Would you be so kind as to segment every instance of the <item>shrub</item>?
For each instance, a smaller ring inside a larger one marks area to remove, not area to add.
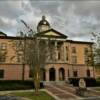
[[[86,84],[87,87],[94,86],[96,86],[97,82],[96,84],[96,79],[95,78],[91,78],[85,77],[87,78],[82,78],[85,80]],[[73,86],[79,86],[79,82],[80,78],[69,78],[70,84],[73,84]]]
[[[0,91],[3,90],[16,90],[29,89],[34,89],[34,85],[33,81],[27,80],[24,81],[20,80],[0,80]],[[44,88],[44,86],[43,82],[40,82],[40,88]]]

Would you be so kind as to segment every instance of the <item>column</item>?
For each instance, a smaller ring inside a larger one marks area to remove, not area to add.
[[[59,71],[60,70],[56,69],[56,81],[59,81]]]
[[[64,51],[64,45],[62,43],[61,50],[61,60],[64,61],[64,54],[65,56]]]
[[[66,48],[65,43],[63,43],[64,45],[64,55],[63,53],[64,57],[64,61],[66,62],[66,58],[67,54],[66,56],[67,52],[66,54]]]
[[[46,77],[46,81],[49,81],[49,69],[46,69],[45,71],[46,75],[45,73]]]
[[[50,59],[50,55],[49,48],[50,50],[49,45],[49,40],[44,41],[46,42],[46,57],[47,55],[46,61],[48,62]]]
[[[55,41],[55,60],[59,59],[58,58],[58,54],[57,45],[57,41]]]

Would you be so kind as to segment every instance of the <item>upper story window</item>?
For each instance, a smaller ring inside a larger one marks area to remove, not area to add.
[[[1,51],[2,50],[6,50],[7,48],[7,44],[5,43],[1,43],[0,46]]]
[[[0,60],[1,63],[6,61],[6,56],[5,55],[1,55]]]
[[[72,53],[76,53],[76,48],[74,47],[72,47]]]
[[[89,62],[89,52],[88,48],[84,48],[84,60],[85,64],[88,64]]]
[[[87,55],[88,53],[88,48],[84,48],[84,55]]]
[[[58,60],[62,59],[61,58],[61,55],[59,51],[58,53]]]
[[[72,56],[72,64],[77,64],[77,56]]]
[[[66,59],[68,62],[68,47],[66,47]]]

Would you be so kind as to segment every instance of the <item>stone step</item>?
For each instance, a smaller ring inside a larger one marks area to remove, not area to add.
[[[44,82],[45,85],[66,85],[66,82],[64,81],[50,81],[48,82]]]

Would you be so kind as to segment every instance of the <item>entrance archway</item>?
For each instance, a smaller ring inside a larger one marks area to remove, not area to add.
[[[49,80],[51,81],[55,81],[55,69],[54,68],[50,68],[49,71]]]
[[[65,72],[64,68],[60,68],[59,71],[59,80],[61,81],[65,80]]]

